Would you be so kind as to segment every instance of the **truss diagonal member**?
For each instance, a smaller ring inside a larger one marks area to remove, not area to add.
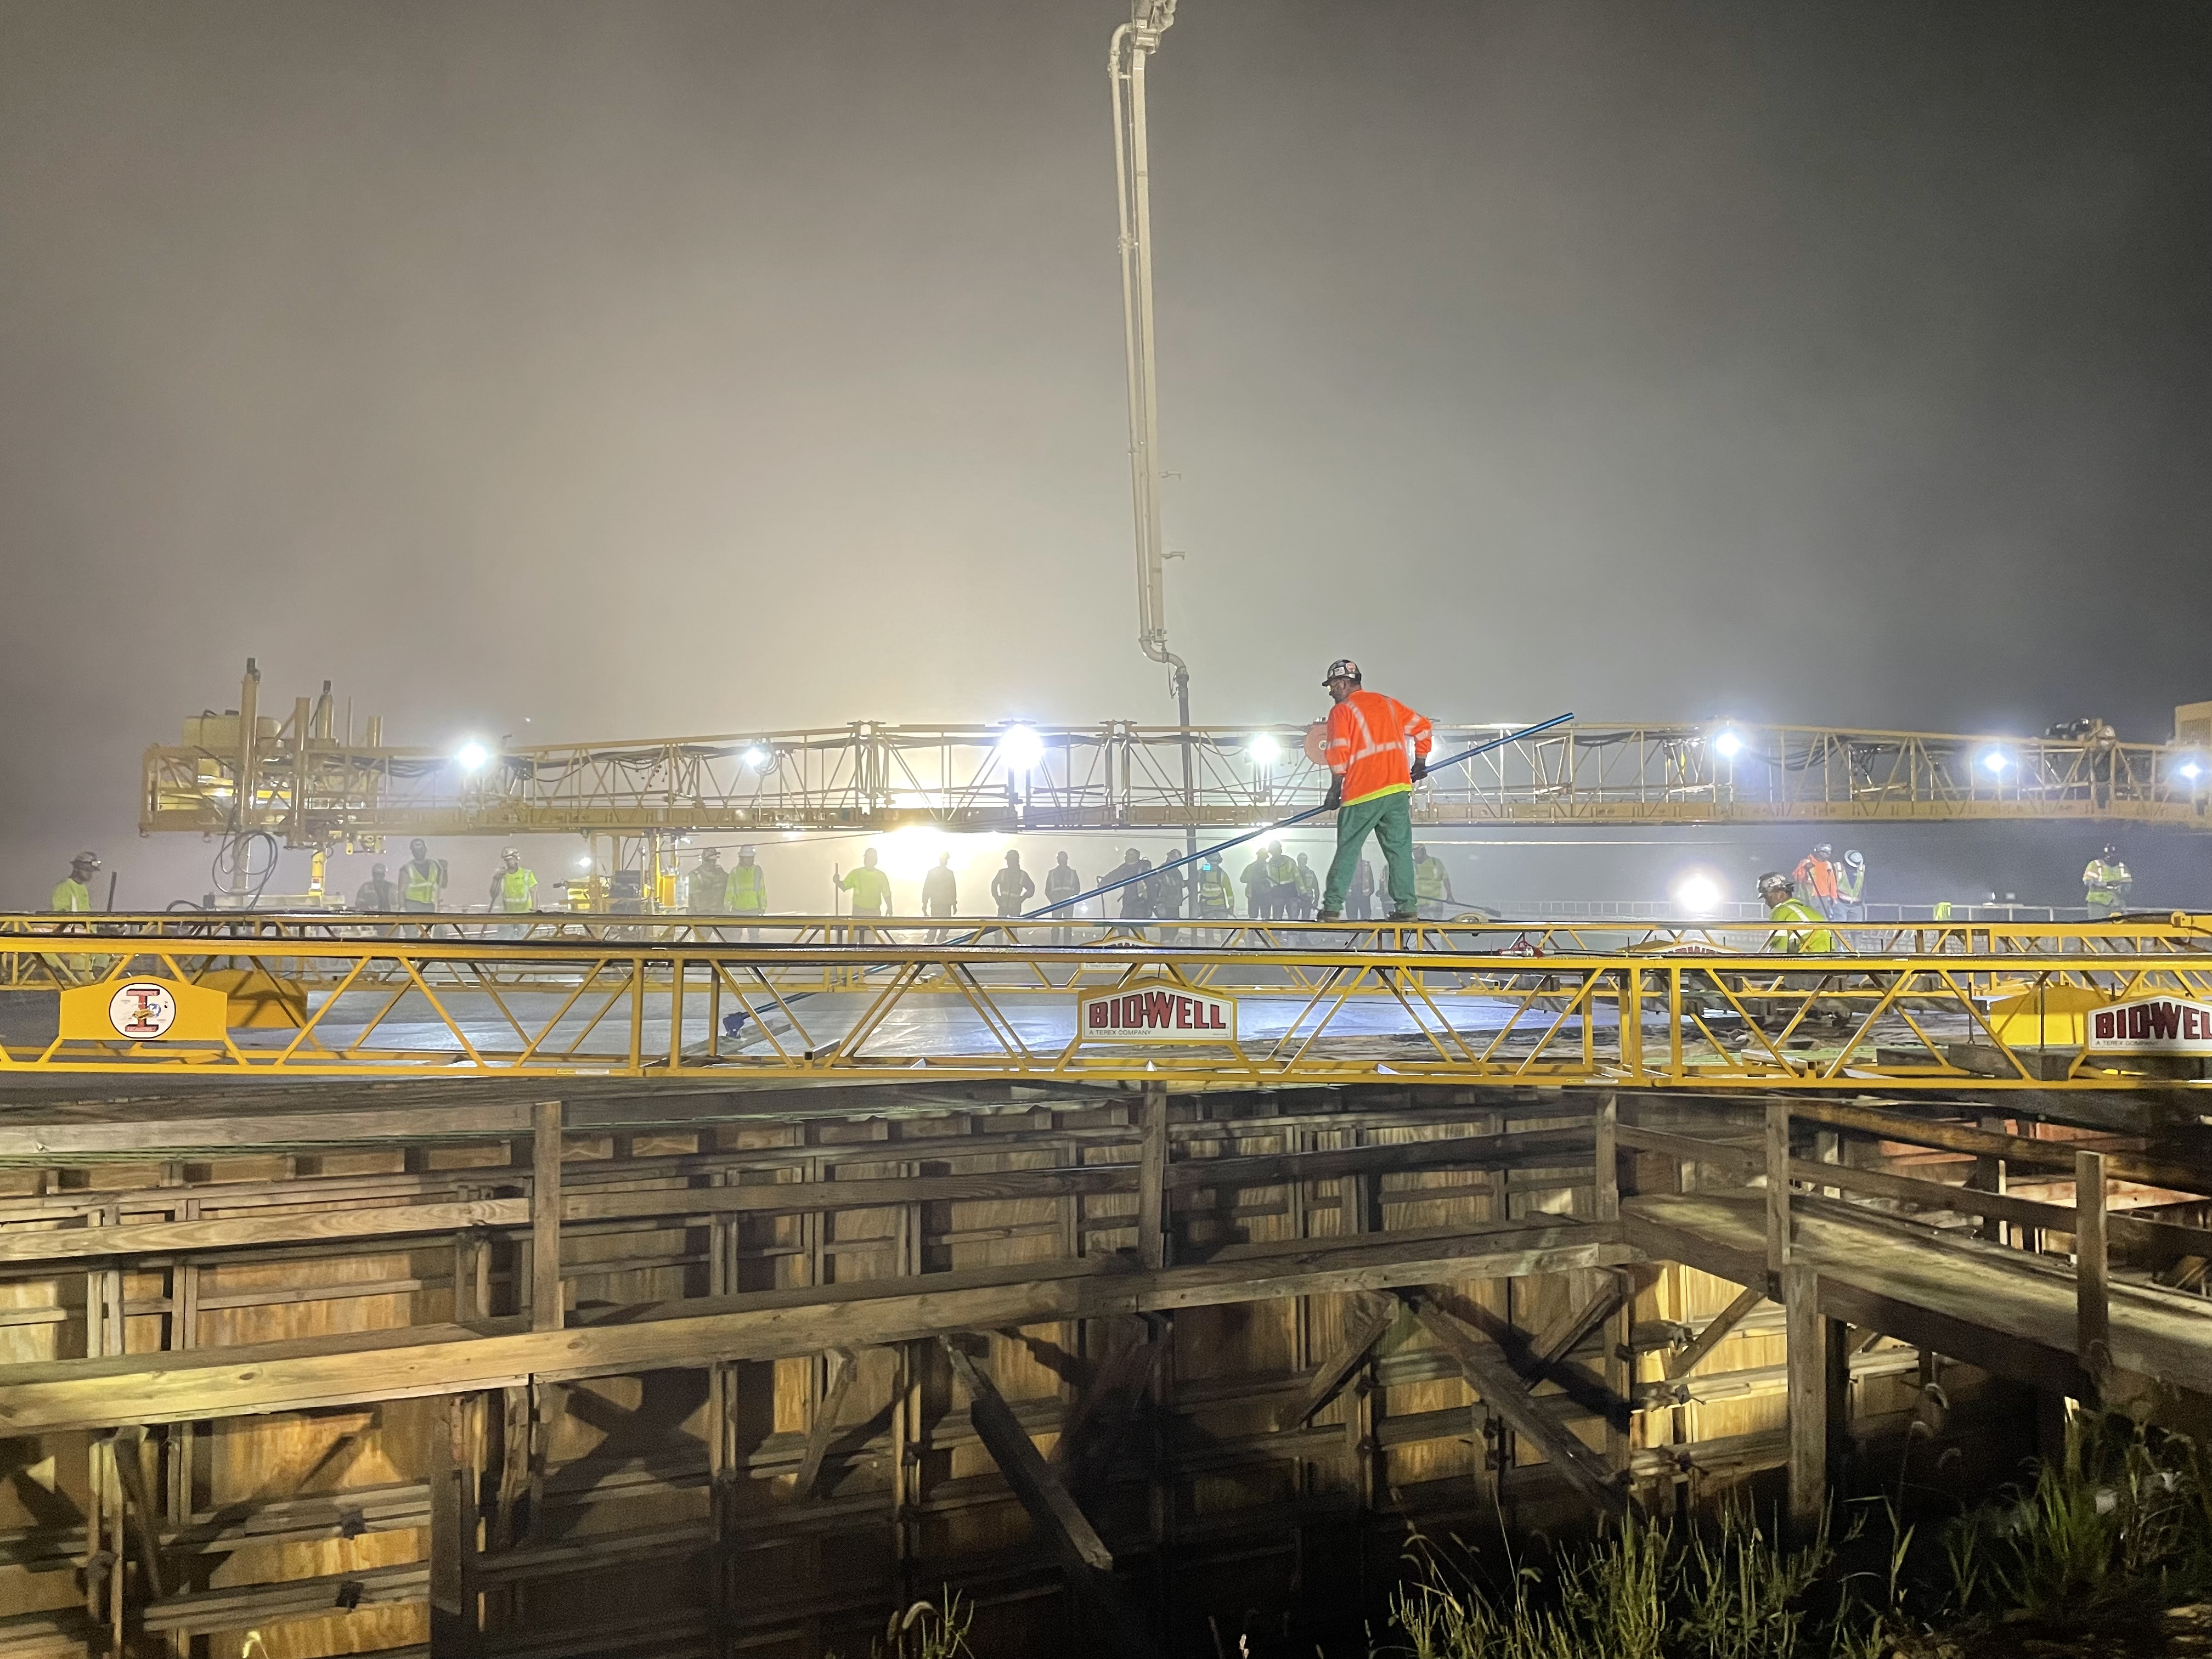
[[[1377,1341],[1395,1323],[1401,1306],[1395,1298],[1368,1292],[1357,1292],[1347,1300],[1347,1327],[1343,1342],[1321,1364],[1297,1397],[1277,1411],[1273,1425],[1279,1431],[1299,1428],[1335,1397]]]
[[[1816,1074],[1826,1078],[1839,1078],[1853,1054],[1871,1038],[1875,1024],[1896,1002],[1910,976],[1907,971],[1899,971],[1893,975],[1889,988],[1882,993],[1855,1031],[1848,1034],[1833,1061]]]
[[[1596,1327],[1620,1310],[1633,1292],[1633,1285],[1626,1273],[1608,1273],[1605,1285],[1577,1307],[1572,1308],[1534,1338],[1530,1346],[1528,1386],[1532,1390]]]
[[[1326,969],[1312,981],[1312,989],[1308,1000],[1285,1027],[1282,1034],[1269,1048],[1266,1058],[1273,1061],[1295,1040],[1300,1028],[1331,988],[1340,984],[1348,965],[1337,965]],[[1344,997],[1358,987],[1369,968],[1365,963],[1351,968],[1354,976],[1350,986],[1342,988],[1336,1006],[1341,1007]],[[1317,1025],[1314,1036],[1317,1037],[1336,1010],[1333,1008]],[[1291,1060],[1303,1054],[1312,1040],[1310,1036],[1305,1042],[1299,1044]]]
[[[438,1000],[422,978],[413,960],[404,960],[408,974],[472,1064],[481,1068],[489,1069],[483,1058],[471,1042],[459,1023]]]
[[[857,1358],[851,1350],[840,1348],[830,1351],[831,1377],[821,1400],[817,1403],[809,1428],[803,1455],[795,1476],[792,1496],[794,1501],[805,1503],[814,1497],[827,1453],[835,1436],[837,1419],[857,1370]]]
[[[1746,1287],[1728,1306],[1712,1318],[1685,1348],[1667,1358],[1664,1372],[1668,1382],[1680,1381],[1703,1362],[1753,1310],[1767,1298],[1764,1286]]]
[[[321,1041],[316,1029],[325,1016],[336,1006],[339,999],[351,988],[373,958],[364,956],[356,961],[337,986],[327,993],[321,1006],[310,1013],[292,1041],[284,1047],[273,1063],[282,1065],[313,1036],[314,1051],[319,1054],[329,1054],[331,1051]],[[165,952],[161,960],[174,972],[174,964]],[[226,1029],[225,1045],[230,1046]]]
[[[1593,1018],[1594,998],[1596,987],[1606,976],[1601,969],[1584,969],[1581,984],[1569,998],[1528,1055],[1514,1069],[1516,1073],[1525,1073],[1534,1067],[1560,1034],[1568,1018],[1579,1011],[1585,1033],[1589,1030]]]
[[[534,1058],[540,1045],[546,1042],[571,1009],[594,981],[595,973],[588,968],[579,975],[577,983],[550,1017],[543,1023],[536,1037],[526,1037],[526,1045],[518,1058],[518,1064],[526,1064]]]
[[[1473,1049],[1431,994],[1420,975],[1427,970],[1417,970],[1411,977],[1412,987],[1436,1018],[1438,1026],[1450,1036],[1469,1065],[1479,1063]],[[1445,1055],[1446,1061],[1449,1064],[1449,1055]]]
[[[713,964],[717,981],[726,987],[738,1006],[744,1019],[752,1024],[767,1041],[780,1060],[789,1060],[790,1054],[740,988],[726,963],[717,962]],[[720,1052],[719,1048],[715,1058],[725,1060],[734,1059],[738,1056]]]
[[[1437,1286],[1402,1293],[1422,1325],[1438,1342],[1486,1407],[1555,1466],[1566,1481],[1604,1514],[1618,1521],[1628,1514],[1631,1500],[1621,1482],[1598,1455],[1527,1395],[1524,1378],[1515,1369],[1503,1349],[1490,1337],[1448,1313],[1437,1300]]]

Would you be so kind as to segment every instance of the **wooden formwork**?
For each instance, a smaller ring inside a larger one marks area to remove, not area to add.
[[[1781,1311],[1733,1283],[1631,1249],[1618,1217],[1620,1192],[1682,1182],[1680,1160],[1615,1146],[1610,1097],[1553,1090],[1374,1088],[1194,1095],[846,1090],[650,1095],[572,1099],[559,1135],[494,1133],[443,1103],[346,1089],[316,1138],[311,1115],[237,1116],[218,1146],[137,1133],[0,1170],[0,1659],[58,1654],[808,1655],[862,1651],[890,1609],[952,1587],[979,1608],[979,1651],[1212,1651],[1208,1630],[1355,1633],[1412,1527],[1437,1534],[1573,1529],[1607,1510],[1708,1505],[1787,1457]],[[1981,1374],[1857,1331],[1844,1358],[1856,1432],[1958,1434]]]

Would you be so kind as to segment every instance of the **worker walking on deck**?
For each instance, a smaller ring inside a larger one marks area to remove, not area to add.
[[[1326,879],[1319,920],[1340,921],[1352,874],[1370,832],[1382,848],[1395,921],[1415,920],[1416,890],[1410,815],[1412,786],[1425,778],[1433,734],[1429,720],[1395,699],[1365,690],[1358,663],[1340,659],[1330,665],[1323,680],[1334,703],[1328,720],[1326,757],[1333,775],[1325,805],[1337,811],[1338,844]]]
[[[1044,883],[1044,893],[1055,922],[1051,937],[1052,943],[1061,945],[1073,942],[1073,908],[1071,902],[1083,891],[1080,876],[1071,866],[1066,852],[1058,852],[1055,863],[1048,872]]]
[[[380,862],[373,865],[369,879],[360,886],[355,896],[353,908],[362,913],[385,913],[398,909],[398,885],[389,878],[386,866]]]
[[[1839,919],[1857,921],[1865,921],[1864,885],[1867,873],[1865,858],[1857,849],[1846,849],[1837,880]]]
[[[1208,857],[1200,859],[1197,871],[1198,912],[1202,918],[1226,918],[1234,915],[1233,890],[1228,872],[1217,858]]]
[[[399,882],[402,910],[412,913],[434,913],[441,908],[443,893],[449,878],[446,860],[430,858],[425,840],[416,838],[410,843],[410,859],[401,869]]]
[[[891,908],[890,883],[888,875],[878,867],[878,854],[874,848],[865,850],[862,866],[843,875],[837,884],[840,889],[852,895],[852,915],[855,917],[887,915]]]
[[[1455,902],[1449,873],[1440,860],[1431,855],[1425,845],[1416,845],[1413,849],[1415,888],[1419,914],[1428,919],[1443,919]]]
[[[694,914],[711,915],[722,913],[727,903],[728,872],[720,865],[718,849],[710,847],[702,851],[699,862],[691,873],[688,894],[688,909]]]
[[[501,852],[501,867],[491,879],[488,908],[495,914],[524,914],[534,911],[538,877],[523,864],[519,849],[509,848]],[[498,929],[499,938],[521,938],[524,930],[521,923],[508,923]]]
[[[2086,866],[2082,878],[2086,900],[2091,920],[2108,919],[2124,908],[2133,879],[2116,846],[2108,844]]]
[[[1809,902],[1826,920],[1837,919],[1838,894],[1838,869],[1833,859],[1832,844],[1821,843],[1797,865],[1793,876],[1793,885],[1801,902]]]
[[[1268,910],[1270,885],[1267,872],[1268,856],[1265,847],[1256,850],[1239,878],[1246,895],[1246,915],[1255,921],[1265,919]]]
[[[1320,877],[1311,868],[1307,854],[1301,852],[1297,856],[1296,889],[1298,920],[1313,921],[1316,915],[1321,891]]]
[[[70,873],[52,890],[49,909],[69,914],[88,913],[94,908],[89,885],[90,878],[102,867],[99,856],[88,850],[75,855],[70,862]]]
[[[1350,919],[1363,921],[1371,918],[1376,884],[1372,866],[1363,857],[1358,862],[1351,881],[1346,913]]]
[[[994,874],[991,885],[992,895],[996,904],[998,915],[1002,918],[1019,917],[1024,905],[1036,890],[1035,880],[1021,867],[1019,851],[1009,848],[1005,856],[1005,867]]]
[[[757,848],[749,844],[739,847],[738,864],[728,871],[725,890],[725,905],[731,914],[756,920],[767,912],[765,872],[757,864]],[[757,942],[760,935],[757,926],[746,928],[744,938],[749,942]]]
[[[921,907],[923,915],[940,921],[957,915],[957,878],[950,866],[950,852],[940,853],[936,865],[925,873],[921,887]],[[927,941],[934,945],[945,941],[951,931],[944,926],[932,928]]]
[[[1812,923],[1829,920],[1821,910],[1804,898],[1797,896],[1792,878],[1778,871],[1762,874],[1758,882],[1759,897],[1768,908],[1770,920],[1778,923]],[[1770,952],[1790,954],[1827,954],[1836,950],[1835,935],[1830,928],[1791,928],[1779,929],[1769,938],[1764,948]]]
[[[1267,914],[1272,920],[1293,920],[1296,915],[1297,886],[1296,863],[1283,849],[1278,841],[1267,843],[1266,872],[1268,884]]]
[[[1147,884],[1142,878],[1150,866],[1133,847],[1125,852],[1122,862],[1107,874],[1103,884],[1110,890],[1102,898],[1102,915],[1107,905],[1118,900],[1118,915],[1123,924],[1136,923],[1134,932],[1142,933],[1141,923],[1149,917]]]

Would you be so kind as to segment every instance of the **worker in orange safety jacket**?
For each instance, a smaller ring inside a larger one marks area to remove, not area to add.
[[[1410,813],[1413,786],[1425,778],[1433,736],[1431,723],[1416,711],[1382,694],[1364,689],[1362,672],[1356,661],[1340,659],[1331,664],[1323,679],[1334,703],[1327,722],[1326,758],[1333,776],[1324,805],[1337,811],[1338,838],[1316,920],[1338,921],[1368,836],[1374,833],[1385,859],[1393,922],[1417,919],[1417,897]]]

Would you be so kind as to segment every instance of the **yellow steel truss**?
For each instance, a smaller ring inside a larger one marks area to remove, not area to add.
[[[224,988],[238,1008],[298,1010],[276,1028],[238,1018],[219,1043],[64,1040],[40,1024],[41,998],[8,999],[0,1072],[224,1072],[274,1075],[653,1075],[753,1081],[1012,1078],[1194,1086],[1376,1080],[1683,1088],[2203,1088],[2189,1058],[2124,1054],[2027,1043],[1996,1010],[2063,990],[2052,1006],[2159,998],[2212,1001],[2212,941],[2193,917],[2156,927],[1849,930],[1844,951],[1820,957],[1765,951],[1769,928],[1249,926],[1190,924],[1053,943],[1050,923],[994,925],[968,943],[927,944],[928,924],[790,924],[790,938],[753,943],[712,924],[546,919],[524,938],[465,938],[461,919],[379,927],[276,916],[192,921],[150,917],[103,920],[99,930],[16,917],[0,933],[0,963],[15,986],[99,997],[131,980],[162,980]],[[1234,1041],[1123,1045],[1087,1041],[1074,1018],[1082,995],[1135,987],[1236,999],[1242,1013]]]

